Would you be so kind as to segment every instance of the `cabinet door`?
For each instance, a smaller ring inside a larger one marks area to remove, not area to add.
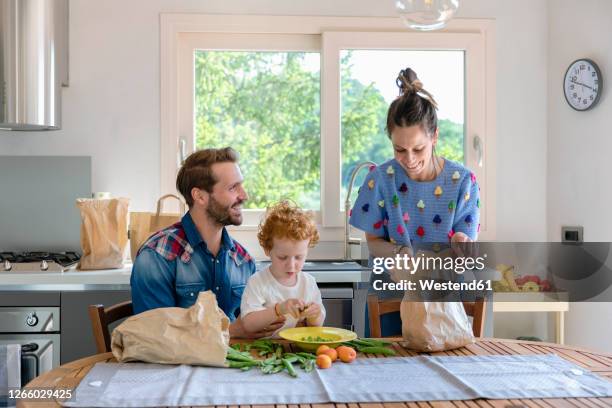
[[[97,352],[93,335],[92,327],[88,312],[88,306],[94,304],[101,304],[106,307],[131,299],[130,291],[85,291],[81,292],[61,292],[61,354],[60,358],[62,364],[78,359],[96,354]],[[111,331],[121,321],[110,326]]]

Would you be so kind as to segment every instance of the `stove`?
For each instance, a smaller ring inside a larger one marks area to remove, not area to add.
[[[0,272],[63,272],[69,269],[79,261],[80,255],[74,252],[0,252]]]

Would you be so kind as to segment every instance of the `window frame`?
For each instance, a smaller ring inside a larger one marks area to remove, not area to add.
[[[278,34],[273,35],[262,33],[251,34],[235,33],[220,34],[216,33],[208,33],[204,36],[198,33],[179,33],[178,67],[179,71],[178,87],[179,100],[183,105],[179,110],[179,132],[181,143],[187,155],[195,150],[195,130],[194,117],[195,97],[192,93],[194,88],[193,57],[195,50],[217,51],[276,51],[319,52],[321,48],[319,36],[313,35]],[[264,212],[264,209],[243,209],[243,228],[256,226]],[[321,224],[321,211],[319,210],[314,212],[316,224]]]
[[[263,16],[162,13],[160,17],[160,86],[161,142],[160,149],[161,171],[160,194],[176,193],[175,180],[181,157],[193,150],[193,97],[187,95],[180,85],[190,76],[193,91],[193,68],[185,66],[185,52],[195,44],[202,44],[201,38],[208,37],[207,49],[237,49],[238,45],[228,39],[244,39],[240,50],[248,51],[246,38],[262,35],[288,38],[295,35],[311,38],[320,35],[321,71],[321,211],[317,216],[322,242],[330,241],[314,249],[320,257],[338,258],[343,256],[344,211],[339,209],[341,180],[340,83],[338,70],[329,70],[339,63],[339,49],[379,48],[392,49],[389,42],[401,49],[411,49],[404,44],[423,49],[466,49],[466,96],[465,107],[466,117],[464,139],[466,163],[476,174],[480,182],[483,205],[479,240],[491,240],[495,238],[495,101],[495,22],[487,19],[452,19],[444,30],[426,33],[409,31],[398,18],[373,17]],[[262,212],[258,210],[246,210],[244,226],[231,228],[238,239],[256,243],[255,233],[257,222]],[[480,137],[483,145],[482,166],[476,165],[475,135]],[[274,50],[304,51],[288,45],[282,50],[282,41],[277,41]],[[476,113],[479,117],[470,117]]]

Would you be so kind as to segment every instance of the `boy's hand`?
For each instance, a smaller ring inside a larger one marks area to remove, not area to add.
[[[299,318],[304,308],[304,301],[297,299],[289,299],[279,304],[279,309],[281,314],[284,315],[289,314],[296,319],[300,319]]]
[[[320,305],[314,302],[312,303],[307,304],[305,310],[302,312],[301,317],[311,320],[316,318],[320,315],[321,311]]]

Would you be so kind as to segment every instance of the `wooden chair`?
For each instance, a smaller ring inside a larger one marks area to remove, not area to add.
[[[111,352],[111,341],[108,325],[116,321],[133,315],[132,301],[126,301],[106,308],[102,305],[90,305],[88,308],[88,312],[91,320],[94,338],[96,343],[97,353]]]
[[[400,311],[401,300],[379,300],[376,294],[370,294],[367,299],[370,331],[370,337],[376,338],[381,336],[381,331],[380,316],[386,314]],[[485,299],[479,299],[473,302],[463,302],[464,307],[467,315],[473,317],[472,328],[475,337],[481,337],[484,330],[486,303]]]

